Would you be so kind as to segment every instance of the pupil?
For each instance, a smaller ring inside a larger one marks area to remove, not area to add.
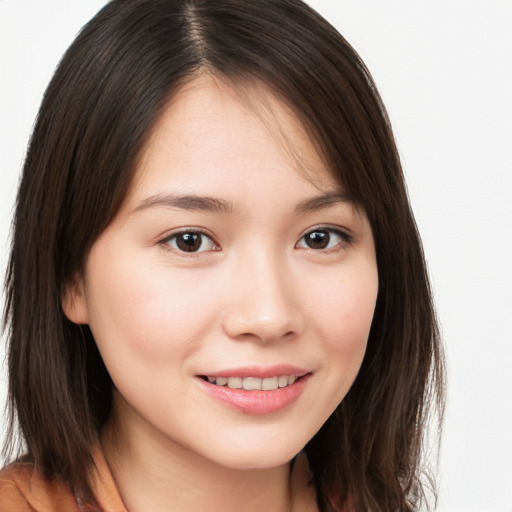
[[[330,239],[330,234],[326,231],[314,231],[316,232],[309,233],[306,238],[306,242],[309,247],[313,249],[324,249],[328,246]]]
[[[193,252],[198,250],[201,246],[202,241],[201,240],[201,235],[194,233],[184,233],[179,235],[176,240],[176,244],[180,250],[187,252]]]

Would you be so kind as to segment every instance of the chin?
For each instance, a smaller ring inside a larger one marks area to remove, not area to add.
[[[248,446],[246,445],[242,446],[238,449],[232,445],[227,449],[221,453],[212,454],[210,458],[217,461],[221,465],[230,469],[247,470],[269,469],[278,467],[289,463],[304,447],[306,443],[284,443],[281,439],[278,445],[274,442],[270,442],[266,445],[262,442]]]

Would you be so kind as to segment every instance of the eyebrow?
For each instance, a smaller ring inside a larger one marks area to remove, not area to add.
[[[133,210],[135,212],[155,207],[177,208],[192,211],[204,211],[224,213],[232,213],[234,209],[232,204],[224,200],[205,196],[187,195],[180,196],[176,195],[165,195],[157,194],[149,197],[140,202],[137,207]]]
[[[296,208],[296,212],[308,212],[320,210],[332,207],[340,203],[353,203],[353,201],[349,195],[341,191],[323,194],[303,201],[298,204]]]
[[[172,195],[157,194],[149,197],[141,201],[133,211],[136,212],[156,207],[175,208],[191,211],[202,211],[222,213],[233,213],[236,208],[232,203],[222,199],[205,196],[189,195]],[[349,195],[343,192],[332,192],[313,197],[300,202],[294,210],[299,213],[316,211],[329,208],[340,203],[354,203]]]

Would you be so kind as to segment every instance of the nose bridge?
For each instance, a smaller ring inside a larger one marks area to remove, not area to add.
[[[269,246],[261,245],[256,249],[246,251],[237,259],[233,273],[230,277],[231,286],[230,301],[224,321],[225,331],[232,337],[252,337],[265,342],[274,341],[286,335],[297,333],[300,328],[298,314],[295,305],[290,269],[286,259],[286,255]]]

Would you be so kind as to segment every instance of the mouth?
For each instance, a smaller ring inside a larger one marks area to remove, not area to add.
[[[307,386],[314,371],[310,368],[302,368],[287,364],[278,364],[271,366],[247,366],[222,370],[215,370],[210,373],[196,375],[200,388],[210,397],[236,411],[252,415],[262,415],[271,414],[287,408],[299,399]]]
[[[283,375],[261,378],[250,376],[246,377],[232,376],[228,377],[222,376],[199,376],[204,380],[217,386],[240,390],[253,391],[272,391],[290,386],[305,375],[293,375]]]

